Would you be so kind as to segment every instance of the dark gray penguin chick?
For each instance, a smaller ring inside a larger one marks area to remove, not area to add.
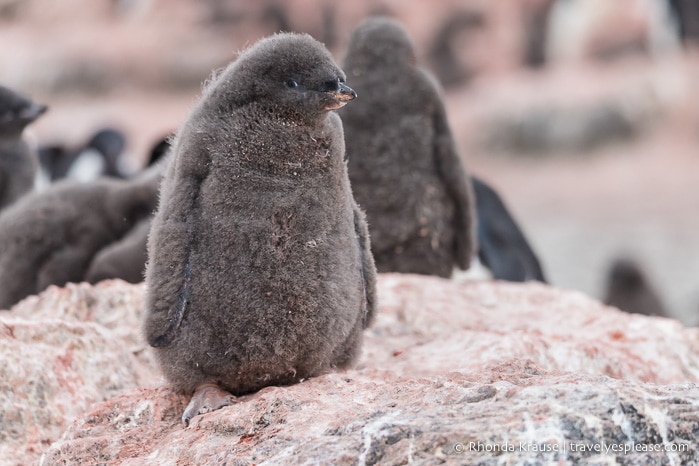
[[[366,213],[371,235],[371,244],[378,271],[427,274],[450,277],[455,266],[467,270],[475,250],[475,225],[472,188],[450,130],[438,85],[427,72],[416,66],[413,46],[404,28],[397,21],[383,17],[374,17],[363,22],[352,34],[344,66],[361,98],[340,112],[345,130],[349,173],[355,198]]]
[[[140,220],[152,214],[157,204],[157,193],[163,167],[156,166],[131,181],[105,178],[90,183],[79,183],[67,181],[54,184],[44,191],[25,196],[0,214],[0,309],[6,309],[28,295],[35,294],[49,286],[82,281],[94,255],[104,247],[120,238]]]
[[[630,313],[634,313],[651,316],[669,316],[666,308],[657,293],[651,285],[645,273],[637,262],[629,258],[617,258],[612,262],[608,272],[604,303]]]
[[[481,179],[471,176],[476,202],[478,249],[478,256],[482,264],[489,269],[494,279],[521,282],[532,280],[546,282],[540,262],[526,238],[496,191]]]
[[[39,105],[7,88],[0,86],[0,211],[33,189],[38,166],[37,156],[22,137],[25,128],[43,114],[48,108],[44,105]]]
[[[83,280],[93,284],[108,279],[120,279],[132,283],[141,283],[144,279],[145,268],[147,261],[147,239],[151,224],[151,217],[147,217],[139,222],[127,233],[120,239],[106,246],[95,255]]]
[[[146,275],[146,310],[144,332],[168,381],[177,389],[194,395],[183,415],[183,421],[234,402],[234,397],[271,385],[289,384],[336,369],[348,368],[358,357],[363,330],[372,322],[375,308],[375,273],[364,216],[353,200],[346,169],[342,122],[334,111],[356,96],[325,47],[308,35],[285,33],[266,38],[251,47],[210,83],[180,131],[173,146],[173,160],[163,182],[159,208],[154,219],[148,244],[149,260]]]

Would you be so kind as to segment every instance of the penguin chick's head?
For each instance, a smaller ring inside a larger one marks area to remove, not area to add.
[[[0,86],[0,133],[5,134],[20,134],[26,126],[35,120],[47,110],[47,106],[37,104],[6,87]]]
[[[124,135],[121,131],[111,128],[103,128],[95,133],[88,142],[85,147],[95,149],[105,156],[106,159],[111,160],[115,162],[124,150],[126,145],[126,139]]]
[[[370,70],[375,67],[383,67],[387,65],[404,64],[412,66],[416,64],[416,58],[413,44],[407,32],[400,22],[391,18],[382,16],[375,16],[365,20],[354,30],[351,36],[344,63],[350,76],[354,76],[362,70]]]
[[[331,110],[338,109],[358,95],[345,83],[345,74],[334,62],[328,50],[322,44],[306,34],[281,33],[261,40],[248,49],[215,80],[211,83],[208,90],[209,98],[230,110],[254,103],[270,110],[288,115],[299,115],[307,117],[319,116]]]

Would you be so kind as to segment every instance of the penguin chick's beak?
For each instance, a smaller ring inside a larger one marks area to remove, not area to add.
[[[338,105],[333,108],[339,108],[343,107],[346,103],[356,98],[357,94],[354,90],[345,84],[341,82],[337,82],[336,88],[326,92],[331,95]]]

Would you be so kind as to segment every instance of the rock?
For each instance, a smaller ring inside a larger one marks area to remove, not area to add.
[[[100,464],[195,464],[199,465],[242,464],[443,464],[552,464],[557,461],[580,464],[644,464],[689,464],[697,456],[695,406],[699,398],[699,390],[690,384],[669,386],[641,385],[598,375],[548,373],[529,361],[512,361],[475,373],[454,373],[431,377],[398,377],[394,373],[368,370],[326,375],[289,387],[265,389],[234,406],[195,418],[187,429],[179,419],[187,400],[164,389],[136,390],[94,407],[45,453],[41,465],[77,464],[85,457],[96,458]],[[623,454],[625,448],[669,450]]]
[[[139,334],[139,321],[142,308],[143,285],[130,285],[117,280],[104,282],[94,287],[87,284],[69,284],[64,288],[52,286],[38,296],[31,296],[14,306],[12,312],[0,312],[0,387],[0,465],[27,465],[38,460],[43,450],[60,436],[75,418],[85,412],[93,403],[108,399],[124,391],[140,386],[157,383],[159,379]]]
[[[528,154],[543,154],[561,152],[589,152],[613,143],[628,142],[644,132],[651,121],[644,115],[631,114],[626,108],[624,103],[609,101],[578,107],[560,107],[544,104],[530,108],[518,113],[513,112],[496,115],[485,125],[487,129],[486,146],[508,152]]]
[[[139,368],[140,364],[115,336],[98,324],[73,322],[53,319],[27,320],[4,314],[0,318],[0,419],[0,465],[25,465],[35,463],[44,449],[59,437],[76,417],[82,414],[94,403],[108,399],[128,389],[132,389],[150,381]]]
[[[87,283],[69,283],[64,287],[51,286],[37,296],[30,296],[19,302],[11,310],[13,316],[34,320],[49,319],[58,319],[79,322],[94,322],[108,329],[117,337],[123,340],[134,353],[141,354],[146,346],[139,332],[143,302],[144,284],[130,285],[121,280],[105,280],[94,286]]]
[[[641,318],[604,305],[579,292],[563,291],[534,281],[523,285],[504,282],[473,282],[457,283],[433,278],[382,273],[379,282],[380,312],[372,329],[366,334],[363,358],[359,365],[367,368],[388,369],[400,375],[421,376],[439,375],[452,371],[471,372],[512,359],[530,359],[546,371],[583,372],[638,382],[661,384],[695,382],[699,381],[699,329],[683,327],[677,320],[658,318]]]
[[[363,358],[356,369],[310,379],[292,386],[267,388],[242,398],[236,405],[195,418],[187,428],[179,420],[188,398],[156,384],[144,385],[92,406],[43,454],[41,465],[76,464],[88,457],[99,464],[407,464],[550,464],[554,462],[580,464],[689,464],[699,456],[695,441],[699,426],[695,415],[699,392],[695,384],[699,377],[698,330],[685,328],[673,320],[627,314],[601,304],[580,293],[564,291],[537,283],[463,282],[408,275],[388,274],[379,276],[380,312],[375,326],[367,332]],[[114,282],[101,291],[140,296],[142,288]]]
[[[479,85],[478,93],[463,94],[462,100],[454,101],[454,107],[462,108],[467,105],[481,110],[470,111],[473,119],[468,123],[473,129],[461,130],[470,132],[469,140],[474,149],[491,155],[493,151],[517,154],[543,155],[547,154],[564,155],[573,154],[586,155],[615,145],[620,146],[637,143],[657,128],[663,127],[688,97],[690,82],[686,80],[682,62],[667,60],[653,65],[642,64],[612,65],[605,68],[582,63],[565,67],[554,67],[533,75],[514,75],[498,82],[498,86]]]
[[[144,295],[144,284],[131,285],[121,280],[105,280],[94,286],[87,283],[69,283],[64,287],[51,286],[37,296],[30,296],[15,305],[11,310],[13,315],[34,320],[47,319],[59,319],[77,322],[94,322],[110,330],[112,335],[118,339],[139,361],[139,370],[143,371],[143,377],[153,377],[157,370],[151,354],[146,351],[147,346],[140,333],[140,326]]]

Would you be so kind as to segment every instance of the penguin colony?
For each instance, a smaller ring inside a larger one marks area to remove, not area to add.
[[[388,18],[371,18],[360,25],[351,37],[344,66],[350,81],[322,44],[306,34],[282,33],[258,41],[208,83],[200,100],[176,135],[157,142],[150,155],[151,168],[131,179],[117,169],[125,144],[123,135],[109,127],[97,132],[83,148],[70,149],[57,145],[39,148],[41,167],[53,181],[69,177],[86,153],[97,153],[102,160],[99,176],[84,183],[69,179],[52,184],[46,191],[31,193],[32,181],[0,193],[14,193],[0,204],[0,245],[0,310],[6,308],[52,284],[120,278],[135,283],[146,280],[146,306],[142,329],[168,382],[176,389],[193,397],[181,417],[186,424],[195,416],[234,403],[237,397],[269,385],[288,384],[354,364],[359,356],[363,331],[372,323],[376,310],[376,270],[450,276],[455,268],[467,269],[477,251],[496,277],[510,273],[512,280],[542,279],[542,271],[511,275],[512,267],[497,269],[498,255],[517,255],[505,247],[494,247],[476,226],[475,207],[484,198],[500,200],[495,192],[467,174],[449,127],[439,85],[429,73],[417,66],[413,45],[401,24]],[[0,151],[11,166],[0,165],[0,181],[20,182],[23,170],[34,180],[38,163],[22,139],[22,130],[47,109],[9,90],[0,89]],[[518,243],[513,250],[527,249],[538,268],[538,262],[501,201],[494,209],[484,204],[485,223],[498,224],[496,217],[505,216],[508,222],[499,244]],[[477,249],[477,236],[486,248]]]

